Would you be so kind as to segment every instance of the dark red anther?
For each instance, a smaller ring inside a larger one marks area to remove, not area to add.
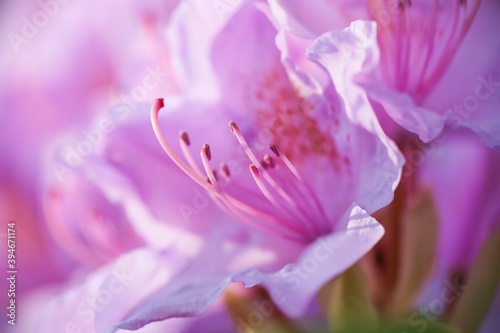
[[[187,132],[183,131],[180,131],[180,137],[187,146],[191,145],[190,144],[190,140],[188,135]]]
[[[211,159],[211,153],[210,146],[208,144],[204,144],[202,150],[205,155],[206,156],[208,161],[212,160]]]
[[[266,165],[270,168],[274,168],[275,164],[274,159],[270,156],[267,154],[264,157],[264,161]]]
[[[227,165],[223,163],[221,163],[220,166],[220,172],[226,177],[230,177],[230,171]]]
[[[278,157],[280,156],[279,151],[277,146],[273,144],[269,144],[269,149]]]

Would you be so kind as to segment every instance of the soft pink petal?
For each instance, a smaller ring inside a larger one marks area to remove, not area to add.
[[[269,273],[256,268],[252,268],[233,277],[233,281],[243,281],[248,288],[260,283],[268,289],[274,301],[288,316],[299,317],[305,313],[321,287],[335,276],[341,273],[355,263],[369,251],[380,239],[384,233],[383,227],[359,207],[354,207],[347,218],[347,227],[341,228],[333,233],[320,238],[306,248],[295,262],[289,264],[278,271]]]
[[[298,0],[268,0],[269,3],[275,16],[280,24],[288,31],[305,38],[314,38],[327,31],[337,29],[341,29],[347,27],[351,21],[358,19],[364,19],[368,18],[369,14],[368,10],[361,1],[329,0],[318,0],[310,2],[306,2]]]

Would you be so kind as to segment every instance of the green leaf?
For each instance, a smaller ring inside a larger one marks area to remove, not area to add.
[[[438,226],[439,220],[437,210],[430,189],[426,189],[417,194],[414,200],[405,211],[401,220],[400,259],[397,281],[393,292],[392,305],[393,312],[407,312],[411,310],[415,302],[424,283],[430,274],[433,267],[437,241],[438,237]]]
[[[451,327],[441,323],[425,322],[425,325],[414,325],[406,324],[392,325],[384,328],[379,331],[379,333],[456,333],[458,332]]]
[[[271,301],[266,291],[260,288],[251,288],[241,292],[238,292],[226,290],[224,294],[226,306],[233,318],[235,323],[237,332],[256,333],[266,333],[270,332],[281,333],[296,333],[301,332],[294,325],[292,321],[281,313],[275,304]]]
[[[364,332],[366,333],[378,331],[378,315],[370,296],[364,273],[358,265],[354,265],[342,274],[331,281],[326,307],[328,314],[330,332],[340,333],[345,332]]]
[[[458,301],[450,320],[451,324],[461,329],[461,333],[471,333],[479,331],[481,325],[488,313],[500,281],[500,230],[492,234],[483,244],[471,268],[465,291]]]

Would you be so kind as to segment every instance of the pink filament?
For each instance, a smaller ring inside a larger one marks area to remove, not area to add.
[[[203,164],[210,183],[206,181],[205,177],[195,171],[196,167],[193,159],[188,157],[190,155],[187,150],[187,146],[182,149],[192,167],[188,165],[179,157],[168,143],[161,130],[158,117],[159,111],[163,108],[164,104],[162,99],[157,99],[151,109],[151,120],[155,134],[160,144],[169,157],[189,176],[209,192],[209,194],[215,196],[225,204],[231,213],[253,227],[262,231],[287,238],[296,240],[303,241],[303,237],[290,232],[288,226],[281,220],[260,210],[254,208],[226,194],[221,188],[217,180],[213,171],[209,165],[209,149],[207,145],[203,147],[201,154]],[[240,211],[247,213],[272,224],[267,225],[254,221],[243,215]],[[181,137],[181,145],[187,145],[185,140]],[[278,231],[275,227],[279,227]]]

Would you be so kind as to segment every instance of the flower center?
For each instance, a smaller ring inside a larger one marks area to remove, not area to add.
[[[235,122],[229,122],[229,127],[251,162],[249,166],[251,175],[259,191],[256,192],[240,183],[231,176],[228,166],[223,162],[220,166],[218,172],[213,170],[210,164],[212,153],[209,145],[204,143],[200,154],[204,172],[199,168],[189,150],[190,142],[188,134],[184,132],[180,133],[179,142],[186,162],[178,156],[168,143],[162,133],[158,119],[159,110],[164,107],[163,100],[158,99],[152,107],[151,118],[155,134],[167,154],[182,170],[201,186],[206,189],[213,200],[222,210],[257,229],[275,235],[302,242],[309,242],[321,235],[331,232],[332,227],[320,202],[315,193],[296,168],[279,147],[273,144],[269,144],[270,153],[259,158],[249,146]],[[229,192],[238,193],[230,196]]]
[[[268,129],[273,142],[283,148],[285,154],[292,161],[300,162],[302,158],[313,155],[326,157],[338,173],[340,168],[339,154],[334,136],[324,134],[329,130],[322,130],[317,119],[311,115],[321,109],[314,100],[302,98],[286,78],[286,74],[281,75],[272,71],[269,75],[265,76],[261,83],[257,86],[255,95],[258,102],[257,106],[253,108],[253,112],[256,116],[256,120],[259,128]],[[335,110],[331,106],[333,119]]]

